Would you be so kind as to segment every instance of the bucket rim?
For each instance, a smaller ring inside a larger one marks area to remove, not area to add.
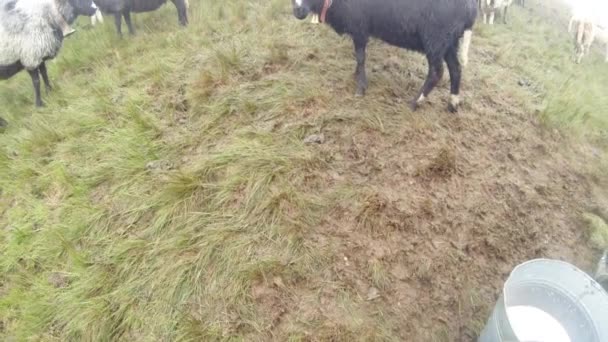
[[[608,298],[608,293],[604,292],[602,286],[591,276],[574,265],[565,261],[546,258],[536,258],[521,263],[514,267],[504,283],[502,289],[502,304],[505,311],[505,317],[510,326],[511,321],[507,312],[508,304],[507,306],[509,294],[507,288],[520,283],[512,277],[531,264],[546,263],[552,265],[558,266],[580,275],[581,282],[585,282],[599,290],[600,297],[602,293]],[[560,285],[560,282],[540,278],[537,280],[528,280],[527,284],[532,284],[545,285],[552,288],[560,293],[573,303],[578,304],[586,317],[587,321],[592,322],[596,321],[592,314],[594,310],[590,310],[590,308],[582,302],[578,301],[577,297],[566,288]],[[594,323],[593,325],[595,332],[596,338],[600,338],[600,333]],[[526,283],[524,279],[521,283]]]

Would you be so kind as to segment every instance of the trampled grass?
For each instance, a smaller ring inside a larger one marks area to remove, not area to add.
[[[35,110],[29,77],[26,72],[0,85],[0,115],[10,123],[0,139],[0,339],[57,341],[266,340],[277,338],[271,331],[277,317],[260,310],[251,293],[259,282],[273,282],[278,287],[306,279],[326,268],[333,252],[302,237],[337,203],[360,195],[356,189],[327,190],[318,174],[328,157],[301,142],[304,137],[331,121],[365,127],[380,134],[407,118],[414,125],[427,125],[403,106],[397,108],[383,100],[398,91],[412,93],[412,86],[398,76],[380,73],[371,79],[369,101],[356,102],[350,95],[354,83],[347,78],[354,67],[350,42],[321,27],[294,20],[289,1],[200,1],[191,1],[190,27],[179,28],[174,8],[170,5],[157,12],[134,16],[139,35],[118,39],[109,16],[104,26],[91,28],[81,19],[78,32],[67,40],[59,57],[48,66],[56,90],[44,97],[47,107]],[[606,144],[608,68],[596,54],[582,65],[571,64],[569,39],[554,24],[523,9],[514,9],[510,26],[477,27],[472,62],[475,77],[487,86],[467,102],[483,96],[514,96],[529,110],[537,110],[547,123],[600,145]],[[351,313],[345,325],[328,327],[313,319],[301,323],[309,329],[317,329],[317,340],[396,339],[392,328],[397,323],[379,313],[366,314],[346,290],[340,298],[342,312]],[[368,270],[375,287],[384,289],[388,273],[379,263]],[[510,73],[509,69],[525,76],[526,87],[504,85],[500,78]],[[287,336],[295,342],[310,337],[294,329]],[[483,58],[494,58],[490,66],[477,64]],[[522,95],[531,86],[536,97]],[[444,99],[446,93],[438,89],[436,97]],[[371,62],[383,58],[371,52]]]

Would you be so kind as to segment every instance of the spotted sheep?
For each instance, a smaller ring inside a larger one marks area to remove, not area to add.
[[[494,25],[495,16],[497,12],[503,11],[502,15],[503,23],[507,24],[507,12],[509,8],[513,2],[513,0],[479,0],[478,4],[483,16],[483,20],[484,24]]]
[[[595,26],[594,21],[591,16],[578,13],[574,13],[570,20],[568,27],[568,32],[570,33],[574,32],[574,46],[575,62],[580,64],[584,56],[588,54],[595,38]]]
[[[461,65],[466,65],[468,61],[468,52],[472,36],[472,30],[477,14],[477,0],[299,0],[292,0],[293,12],[295,17],[301,20],[306,18],[311,13],[319,16],[319,21],[329,24],[338,34],[347,34],[352,38],[357,62],[355,74],[357,84],[356,95],[363,96],[368,86],[365,68],[366,56],[366,48],[370,37],[376,37],[392,45],[425,54],[428,64],[428,73],[425,81],[417,96],[411,102],[411,107],[414,111],[429,95],[441,79],[444,71],[443,63],[446,62],[450,76],[450,90],[451,94],[448,109],[452,112],[456,112],[460,104],[460,89],[462,69]]]
[[[51,89],[45,62],[57,56],[62,46],[64,37],[61,28],[62,22],[72,23],[78,15],[92,16],[95,10],[92,0],[0,0],[0,80],[8,79],[25,69],[29,73],[33,83],[35,94],[35,102],[38,107],[43,105],[40,92],[40,76],[42,76],[47,92]]]

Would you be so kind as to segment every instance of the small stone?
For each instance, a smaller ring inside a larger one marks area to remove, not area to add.
[[[159,164],[159,161],[151,161],[147,163],[145,167],[148,171],[149,170],[157,169]]]
[[[172,170],[175,168],[174,164],[169,161],[165,160],[154,160],[156,161],[151,161],[147,163],[145,167],[147,171],[148,170],[166,170],[164,171]]]
[[[320,134],[314,134],[310,135],[304,139],[304,143],[307,144],[320,144],[324,143],[325,139],[324,134],[322,133]]]
[[[378,289],[374,287],[370,287],[367,294],[367,300],[370,301],[374,300],[380,297],[379,291]]]
[[[285,288],[285,285],[281,277],[277,276],[273,278],[273,284],[277,287],[283,289],[281,288]]]

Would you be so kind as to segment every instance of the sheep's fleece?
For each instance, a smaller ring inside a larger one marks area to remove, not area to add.
[[[20,61],[25,68],[31,70],[36,68],[46,59],[54,58],[61,47],[63,38],[57,22],[57,18],[52,18],[52,11],[50,6],[55,6],[54,0],[0,0],[0,65],[10,65]]]

